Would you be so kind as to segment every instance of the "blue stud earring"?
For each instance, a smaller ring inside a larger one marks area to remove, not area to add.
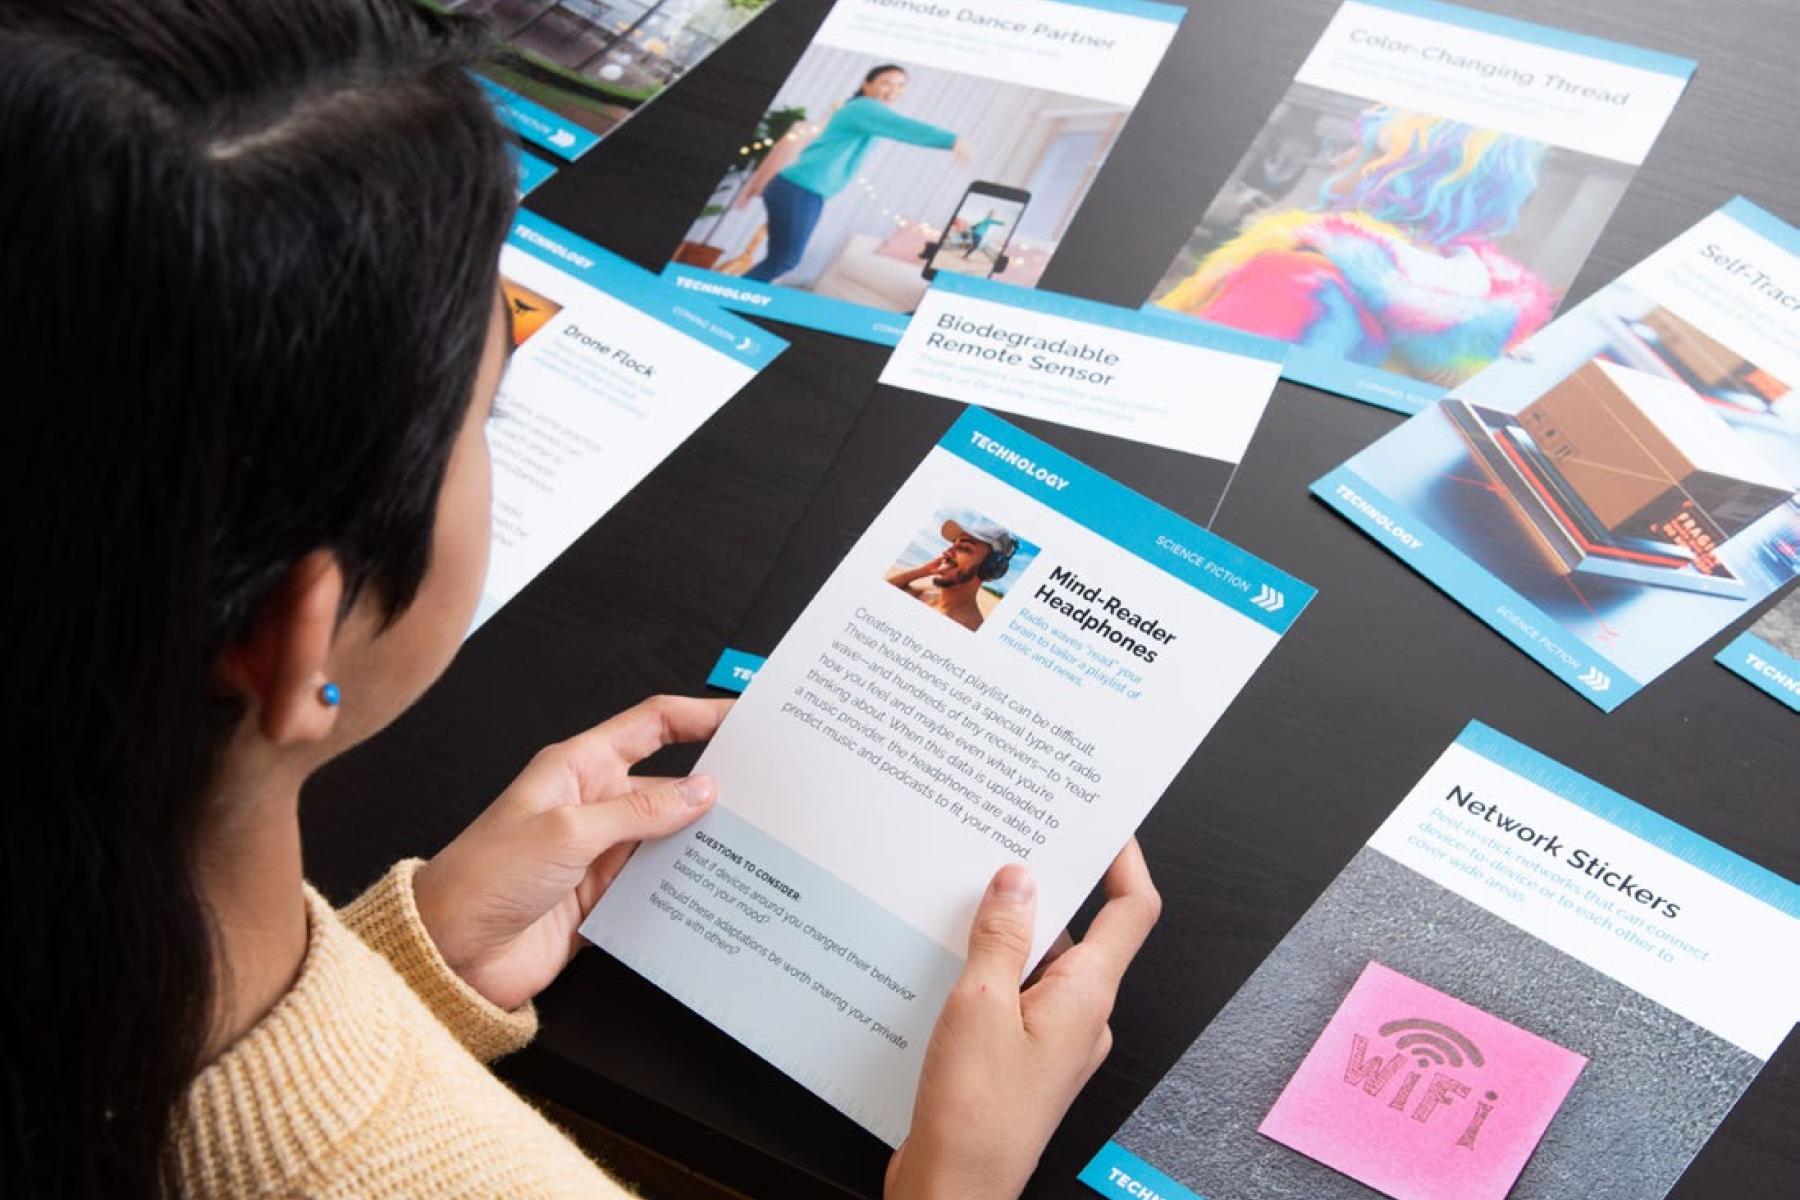
[[[332,682],[326,682],[319,688],[318,695],[321,702],[328,707],[335,707],[340,703],[341,693],[338,685]]]

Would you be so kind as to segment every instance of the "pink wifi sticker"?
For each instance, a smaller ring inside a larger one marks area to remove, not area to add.
[[[1397,1200],[1503,1200],[1588,1060],[1581,1055],[1372,961],[1367,965],[1260,1126],[1261,1133]]]

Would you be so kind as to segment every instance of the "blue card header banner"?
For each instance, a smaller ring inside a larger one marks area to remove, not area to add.
[[[699,298],[682,293],[656,275],[528,211],[520,210],[507,244],[545,262],[719,352],[757,370],[771,362],[788,346],[784,340]]]
[[[741,694],[766,661],[765,657],[728,647],[721,654],[709,673],[706,682],[708,686]]]
[[[1207,1200],[1114,1142],[1108,1141],[1077,1177],[1080,1181],[1103,1196],[1128,1200]]]
[[[523,139],[565,161],[575,161],[601,141],[598,135],[568,120],[550,109],[482,76],[477,76],[478,81],[488,93],[504,123]]]
[[[1800,230],[1785,222],[1749,200],[1740,196],[1731,200],[1721,209],[1722,213],[1792,254],[1800,255]]]
[[[1178,25],[1186,14],[1186,8],[1182,6],[1156,2],[1152,0],[1056,0],[1074,7],[1088,8]]]
[[[1800,713],[1800,661],[1754,633],[1746,632],[1737,637],[1716,656],[1716,661],[1795,711]]]
[[[980,408],[969,407],[941,439],[938,446],[1102,536],[1145,561],[1280,635],[1286,632],[1317,590]]]
[[[714,305],[882,345],[896,346],[909,321],[908,316],[881,309],[671,262],[664,268],[663,277],[679,288],[705,298]]]

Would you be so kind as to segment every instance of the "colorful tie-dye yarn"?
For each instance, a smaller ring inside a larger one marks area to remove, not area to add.
[[[1466,238],[1501,238],[1515,229],[1520,211],[1537,188],[1544,146],[1534,141],[1458,122],[1387,106],[1375,106],[1362,112],[1356,124],[1357,144],[1340,167],[1322,186],[1315,209],[1324,212],[1356,212],[1403,228],[1424,243],[1440,247]]]
[[[1319,214],[1286,211],[1254,220],[1244,232],[1209,255],[1196,272],[1156,301],[1161,306],[1368,365],[1383,366],[1448,386],[1459,382],[1544,325],[1556,308],[1557,295],[1536,275],[1482,239],[1463,239],[1441,248],[1422,247],[1398,227],[1357,213]]]
[[[1320,190],[1319,211],[1283,210],[1252,219],[1240,234],[1208,254],[1194,273],[1155,301],[1161,306],[1371,366],[1380,366],[1448,386],[1460,382],[1548,322],[1559,297],[1536,273],[1509,257],[1492,241],[1514,229],[1520,209],[1536,188],[1543,147],[1528,140],[1380,105],[1365,112],[1357,124],[1358,145]]]

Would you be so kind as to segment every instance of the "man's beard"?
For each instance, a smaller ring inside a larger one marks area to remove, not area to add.
[[[939,588],[948,588],[960,586],[976,578],[977,568],[968,568],[955,573],[935,576],[932,580],[933,585]]]

